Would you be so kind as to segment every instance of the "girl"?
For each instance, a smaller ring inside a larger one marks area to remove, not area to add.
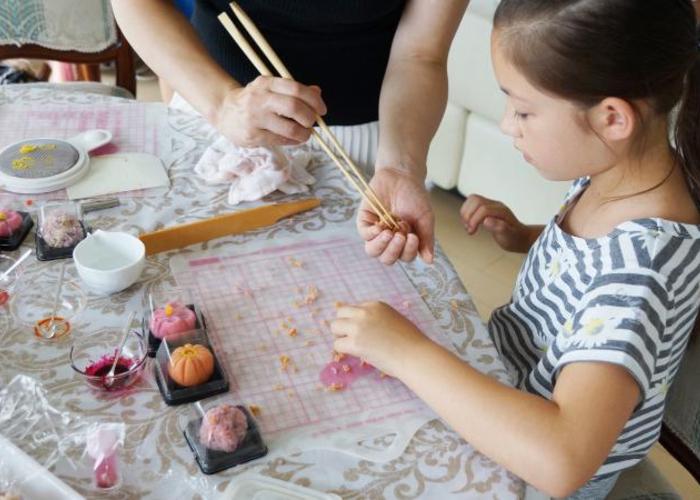
[[[503,0],[496,13],[491,46],[496,76],[508,101],[502,128],[529,162],[547,179],[575,181],[562,209],[545,228],[522,225],[503,204],[471,195],[462,210],[463,221],[470,234],[483,225],[508,250],[528,252],[509,304],[493,312],[488,329],[517,386],[513,389],[490,379],[423,336],[414,325],[382,302],[342,307],[332,327],[337,351],[359,356],[407,384],[473,446],[548,495],[581,499],[605,498],[621,472],[639,462],[658,438],[666,394],[681,361],[697,315],[700,296],[700,62],[692,0]],[[680,102],[679,115],[672,128],[671,111]],[[674,146],[668,138],[673,128]]]

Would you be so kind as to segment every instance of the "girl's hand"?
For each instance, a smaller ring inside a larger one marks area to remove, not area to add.
[[[326,107],[321,97],[320,87],[303,85],[297,82],[278,77],[260,76],[244,87],[231,88],[226,95],[214,123],[218,130],[234,144],[243,147],[301,144],[309,139],[316,115],[325,115]]]
[[[337,352],[356,356],[366,361],[388,375],[397,376],[403,364],[411,359],[414,352],[420,352],[421,347],[430,342],[415,325],[387,304],[380,302],[370,302],[355,306],[344,305],[337,310],[337,319],[331,323],[331,330],[336,337],[334,348]]]
[[[527,252],[534,241],[532,228],[521,223],[509,208],[499,201],[492,200],[475,194],[470,194],[460,209],[460,214],[463,225],[470,235],[474,235],[481,226],[491,234],[496,242],[505,250],[513,252]]]

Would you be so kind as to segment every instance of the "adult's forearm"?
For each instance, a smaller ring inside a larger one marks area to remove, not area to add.
[[[447,71],[445,62],[423,59],[416,57],[407,57],[389,62],[382,88],[379,107],[380,137],[377,162],[377,169],[387,167],[408,170],[422,178],[426,176],[426,165],[428,148],[443,116],[447,100]]]
[[[239,86],[209,55],[199,40],[193,28],[186,18],[178,12],[170,0],[112,0],[113,11],[121,29],[138,54],[158,76],[162,78],[198,110],[205,117],[213,121],[227,91],[233,86]]]

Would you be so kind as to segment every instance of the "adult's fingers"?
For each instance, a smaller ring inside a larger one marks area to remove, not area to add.
[[[269,82],[268,87],[271,91],[289,96],[300,100],[314,110],[317,115],[325,115],[327,111],[326,106],[321,96],[320,88],[316,86],[311,87],[292,80],[277,77],[273,77]]]
[[[415,232],[419,243],[418,250],[424,262],[431,264],[434,259],[434,216],[432,212],[425,215],[416,221],[415,228]]]
[[[307,141],[311,134],[311,130],[303,127],[293,120],[271,113],[266,113],[266,114],[262,128],[277,135],[281,136],[290,140],[296,141],[300,143]]]
[[[395,233],[387,246],[378,259],[382,263],[386,265],[391,265],[401,258],[406,242],[406,236],[401,233]]]
[[[394,235],[392,231],[384,229],[377,237],[365,242],[365,250],[367,254],[371,257],[376,258],[383,254],[387,247],[393,239]]]
[[[402,253],[400,259],[405,262],[412,262],[417,256],[419,251],[419,247],[420,241],[417,235],[413,233],[409,233],[407,236],[406,243]]]
[[[368,241],[377,237],[382,231],[382,227],[378,224],[379,220],[378,216],[373,212],[361,207],[358,213],[357,220],[357,224],[356,222],[358,232],[363,240]]]
[[[268,97],[264,105],[266,110],[270,111],[278,115],[283,116],[295,121],[300,125],[307,129],[312,127],[316,120],[316,114],[315,110],[303,101],[288,95],[272,93]]]

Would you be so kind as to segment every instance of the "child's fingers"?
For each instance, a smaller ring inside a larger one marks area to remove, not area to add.
[[[359,354],[355,352],[353,341],[347,337],[339,337],[334,340],[333,347],[334,351],[345,354],[354,355]]]
[[[484,219],[483,226],[484,228],[491,233],[501,233],[507,231],[510,227],[510,225],[502,219],[494,217],[488,216]]]
[[[460,210],[460,215],[463,222],[466,223],[471,217],[476,209],[480,206],[485,202],[485,198],[474,194],[472,194],[467,197]]]
[[[336,315],[337,313],[337,319],[334,321],[338,321],[342,319],[348,319],[356,317],[358,313],[362,310],[362,307],[351,305],[346,305],[344,304],[337,308]]]
[[[340,318],[331,322],[330,327],[332,333],[337,337],[343,337],[347,336],[352,333],[354,324],[352,320],[347,318]]]
[[[480,205],[474,213],[468,222],[467,227],[469,234],[474,234],[483,223],[487,217],[489,217],[501,220],[507,223],[512,218],[508,209],[503,204],[498,203],[493,205]]]

